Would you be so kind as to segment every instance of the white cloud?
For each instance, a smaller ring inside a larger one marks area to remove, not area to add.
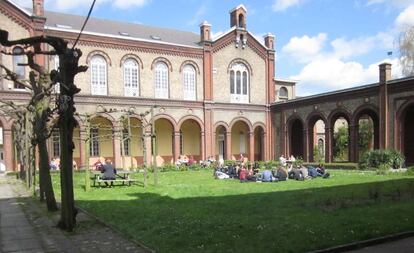
[[[379,4],[387,4],[396,7],[403,8],[408,6],[414,3],[414,1],[412,0],[368,0],[367,5],[367,6]]]
[[[340,59],[344,59],[357,56],[366,54],[375,49],[381,48],[382,49],[389,49],[393,47],[394,37],[390,33],[386,33],[380,32],[374,36],[362,37],[348,40],[344,38],[339,38],[334,40],[330,43],[333,49],[333,55]]]
[[[358,86],[359,85],[378,82],[379,70],[378,65],[384,62],[388,62],[392,64],[392,78],[398,78],[402,76],[401,71],[401,67],[398,59],[385,59],[380,62],[374,63],[365,68],[363,65],[355,61],[344,61],[331,57],[326,58],[320,58],[307,64],[298,75],[291,76],[290,78],[296,80],[300,80],[298,87],[298,94],[303,96],[304,94],[308,95],[318,93],[322,90],[327,91],[341,89]]]
[[[141,7],[147,4],[151,0],[115,0],[113,3],[114,6],[120,9],[127,9],[133,7]]]
[[[289,8],[295,6],[302,4],[305,0],[275,0],[272,6],[273,11],[280,12],[280,11],[284,11]]]
[[[316,36],[310,38],[307,34],[301,37],[292,37],[289,41],[282,49],[282,54],[287,54],[300,62],[308,62],[318,54],[319,54],[322,49],[327,38],[327,35],[324,33],[320,33]]]
[[[402,29],[407,28],[405,27],[414,25],[414,4],[412,5],[411,5],[402,11],[398,16],[395,21],[395,26],[396,24],[397,28]]]

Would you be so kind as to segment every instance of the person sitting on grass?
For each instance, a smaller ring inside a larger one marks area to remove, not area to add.
[[[261,181],[264,182],[271,182],[275,181],[272,174],[270,170],[267,169],[263,171]]]
[[[325,168],[324,168],[323,164],[319,164],[316,169],[317,175],[318,176],[325,178],[329,178],[330,177],[330,173],[326,172]]]
[[[239,170],[239,176],[240,182],[247,182],[247,177],[248,173],[246,168],[243,165]]]
[[[215,179],[226,179],[230,178],[229,175],[224,172],[225,169],[219,166],[219,167],[216,168],[214,172],[214,175]]]
[[[256,181],[256,176],[253,174],[255,174],[253,168],[253,167],[254,166],[250,165],[249,166],[247,177],[247,180],[250,181]]]
[[[282,167],[279,167],[276,171],[276,176],[275,176],[278,180],[279,181],[286,181],[288,177],[288,175],[286,169]]]
[[[307,167],[308,169],[308,175],[312,178],[316,178],[318,176],[316,168],[312,167],[314,166],[309,166]]]
[[[307,179],[311,179],[313,178],[309,176],[308,171],[308,170],[305,166],[301,165],[299,169],[302,176],[303,180]]]
[[[301,169],[300,171],[300,166],[298,166],[293,168],[288,172],[289,179],[293,179],[302,181],[303,180],[305,179],[302,176]]]
[[[111,160],[109,159],[107,159],[102,167],[103,167],[102,172],[103,172],[103,176],[102,179],[105,180],[115,180],[115,169],[113,165]],[[108,182],[105,182],[105,185],[108,186],[109,186]],[[113,186],[113,181],[111,181],[111,186]]]

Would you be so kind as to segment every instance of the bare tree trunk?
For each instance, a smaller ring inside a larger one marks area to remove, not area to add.
[[[41,195],[44,195],[46,198],[47,210],[50,211],[56,211],[58,210],[54,193],[51,177],[50,173],[49,156],[47,149],[46,141],[45,140],[38,143],[39,153],[39,182],[43,183],[39,183]],[[43,194],[42,192],[43,189]]]

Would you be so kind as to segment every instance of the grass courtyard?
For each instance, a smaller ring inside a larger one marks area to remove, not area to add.
[[[84,192],[84,173],[75,173],[75,196],[77,205],[92,213],[121,231],[127,236],[135,239],[158,252],[303,252],[404,231],[414,230],[414,177],[401,174],[377,175],[373,172],[330,170],[331,178],[310,180],[305,182],[292,180],[276,183],[241,183],[237,180],[214,180],[211,171],[168,172],[159,174],[159,186],[155,187],[151,184],[153,180],[149,179],[150,185],[145,189],[139,185],[108,188],[94,188],[89,192]],[[54,175],[55,190],[58,190],[58,174]]]

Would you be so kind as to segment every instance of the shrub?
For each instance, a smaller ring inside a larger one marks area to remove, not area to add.
[[[387,164],[380,164],[377,170],[376,169],[376,174],[379,175],[383,175],[387,174],[388,170],[389,172],[390,166]]]
[[[401,168],[404,162],[404,157],[398,152],[394,150],[373,150],[364,154],[359,163],[359,168],[364,170],[367,169],[377,169],[382,165],[384,164],[395,169]]]
[[[358,168],[358,164],[356,163],[321,163],[324,165],[325,169],[332,170],[330,169],[343,170],[357,170]],[[311,166],[315,167],[319,165],[319,163],[304,163],[305,166]]]
[[[414,166],[410,166],[412,167],[408,167],[406,172],[404,172],[408,175],[414,175]]]

